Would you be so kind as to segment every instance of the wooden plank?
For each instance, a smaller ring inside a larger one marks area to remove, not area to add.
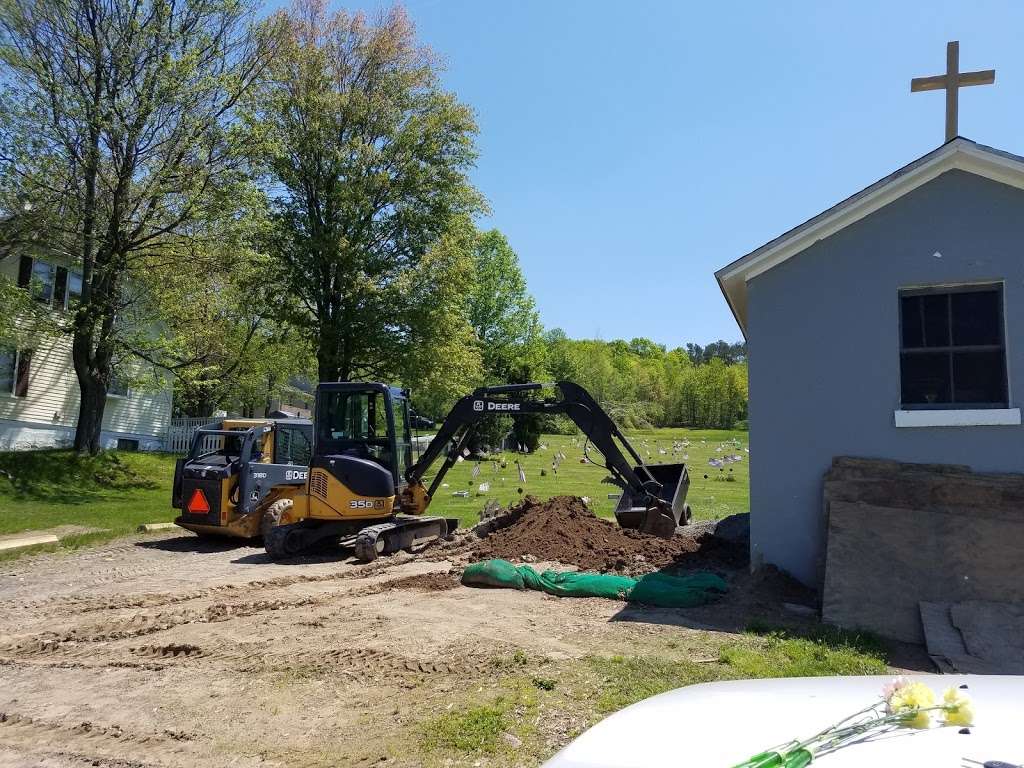
[[[946,76],[944,75],[914,78],[911,80],[911,92],[917,92],[946,89]]]
[[[958,135],[958,104],[959,82],[959,41],[952,41],[947,44],[946,98],[945,141],[950,141]]]
[[[959,87],[994,84],[995,80],[995,70],[990,69],[986,70],[964,73],[959,74]]]

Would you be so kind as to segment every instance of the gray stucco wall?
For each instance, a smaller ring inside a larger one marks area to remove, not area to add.
[[[967,465],[982,471],[1024,471],[1024,426],[895,428],[894,412],[900,406],[898,290],[903,287],[960,282],[1005,281],[1004,292],[1010,407],[1020,407],[1024,396],[1024,191],[960,171],[950,171],[862,220],[825,239],[748,283],[748,323],[751,448],[751,542],[753,563],[773,563],[817,587],[824,567],[822,476],[836,454]]]

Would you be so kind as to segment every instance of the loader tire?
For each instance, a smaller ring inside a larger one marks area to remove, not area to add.
[[[261,531],[266,552],[271,559],[283,559],[296,556],[301,550],[301,546],[296,546],[298,537],[294,536],[294,524],[282,525],[280,521],[288,510],[292,509],[293,503],[291,499],[280,499],[272,504],[265,510],[261,523]]]

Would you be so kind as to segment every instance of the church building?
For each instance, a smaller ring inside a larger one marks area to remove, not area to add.
[[[718,271],[716,277],[748,344],[751,447],[751,553],[753,565],[773,564],[819,589],[824,577],[827,529],[822,480],[836,457],[861,457],[944,465],[966,465],[976,472],[1023,473],[1021,406],[1024,395],[1024,158],[956,136],[956,91],[959,86],[992,83],[994,72],[957,73],[955,44],[951,44],[950,71],[943,77],[915,79],[912,90],[947,88],[946,143]]]

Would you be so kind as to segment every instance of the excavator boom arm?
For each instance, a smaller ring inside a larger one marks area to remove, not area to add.
[[[572,420],[604,458],[605,466],[630,499],[629,514],[617,514],[621,524],[665,536],[673,534],[683,512],[678,490],[681,484],[683,499],[688,482],[684,465],[647,465],[608,415],[584,388],[572,382],[560,381],[552,383],[530,383],[483,387],[460,399],[445,419],[438,432],[419,459],[407,470],[406,477],[410,486],[422,488],[423,478],[439,457],[447,450],[445,462],[434,477],[426,496],[429,501],[447,473],[465,449],[478,423],[485,417],[494,415],[563,414]],[[536,399],[521,396],[527,393],[554,388],[559,397]],[[659,470],[657,478],[651,469]],[[624,455],[620,443],[630,457]],[[678,470],[663,471],[670,467]]]

